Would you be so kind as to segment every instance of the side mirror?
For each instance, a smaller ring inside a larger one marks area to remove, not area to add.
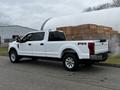
[[[21,38],[18,36],[15,38],[16,42],[21,42]]]

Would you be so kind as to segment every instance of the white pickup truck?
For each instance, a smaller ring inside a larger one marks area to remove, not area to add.
[[[16,41],[13,42],[9,44],[9,48],[8,52],[9,52],[10,61],[13,63],[19,62],[20,59],[24,57],[39,58],[55,59],[59,61],[63,61],[63,64],[66,70],[70,71],[77,70],[80,63],[84,63],[86,65],[91,65],[95,62],[99,62],[104,61],[107,59],[108,55],[108,41],[106,40],[89,40],[71,41],[66,41],[65,35],[63,32],[57,31],[44,31],[46,32],[40,31],[36,31],[38,32],[31,32],[27,34],[23,37],[21,38],[17,38]]]

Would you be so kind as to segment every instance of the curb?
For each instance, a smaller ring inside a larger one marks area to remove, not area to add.
[[[115,64],[103,63],[95,63],[95,65],[102,66],[115,67],[120,68],[120,64]]]

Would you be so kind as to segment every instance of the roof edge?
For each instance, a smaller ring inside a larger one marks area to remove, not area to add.
[[[17,25],[2,25],[4,26],[0,26],[1,27],[20,27],[30,29],[37,31],[39,31],[39,30],[28,27]]]

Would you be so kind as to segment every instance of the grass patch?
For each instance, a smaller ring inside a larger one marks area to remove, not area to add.
[[[114,64],[120,64],[120,55],[115,55],[117,56],[111,56],[108,58],[109,59],[105,61],[105,63]]]
[[[8,48],[6,47],[0,47],[0,56],[4,56],[8,55]]]

